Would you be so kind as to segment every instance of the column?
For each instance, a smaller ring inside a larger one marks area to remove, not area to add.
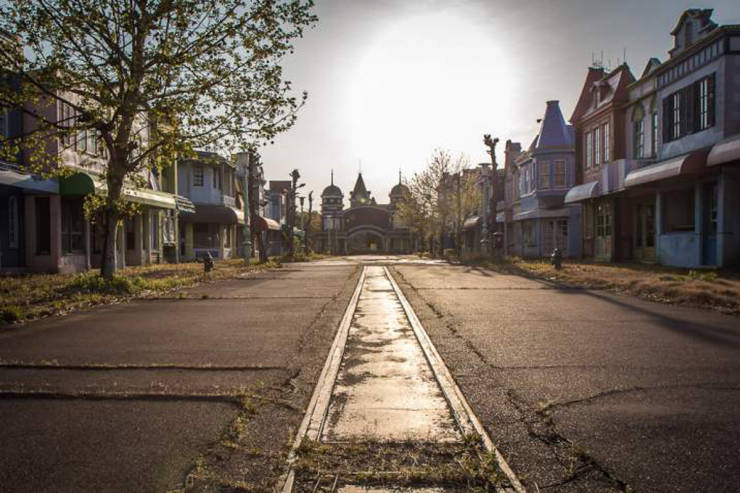
[[[84,220],[83,227],[84,242],[85,260],[85,269],[90,271],[91,267],[91,229],[90,224],[88,220]]]

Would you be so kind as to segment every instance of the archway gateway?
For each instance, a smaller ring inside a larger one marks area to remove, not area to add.
[[[385,252],[385,239],[383,235],[371,230],[366,230],[362,229],[350,234],[348,238],[348,253],[368,253]]]

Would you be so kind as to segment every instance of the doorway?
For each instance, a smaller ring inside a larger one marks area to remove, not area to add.
[[[642,203],[637,205],[635,229],[635,258],[640,261],[645,262],[655,262],[655,205],[653,201],[649,203]]]
[[[702,191],[703,204],[702,211],[703,218],[702,239],[702,265],[716,265],[717,261],[717,197],[718,189],[716,181],[704,185]]]

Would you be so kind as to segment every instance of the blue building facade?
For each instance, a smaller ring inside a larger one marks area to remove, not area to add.
[[[557,247],[568,257],[578,257],[581,249],[580,214],[580,204],[564,204],[564,198],[567,192],[575,183],[574,152],[574,134],[573,127],[565,123],[558,101],[548,101],[539,132],[528,149],[517,156],[506,175],[518,176],[518,192],[511,208],[511,221],[507,220],[507,214],[498,215],[504,222],[504,228],[507,233],[507,254],[533,258],[548,256]]]

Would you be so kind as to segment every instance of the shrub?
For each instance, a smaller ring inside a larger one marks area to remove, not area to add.
[[[23,310],[20,306],[14,305],[3,307],[2,312],[2,320],[7,323],[13,323],[26,317]]]
[[[122,294],[136,294],[144,288],[145,283],[139,275],[131,278],[121,275],[115,275],[110,281],[106,280],[96,273],[84,273],[77,276],[69,283],[68,287],[73,290],[89,293]]]

